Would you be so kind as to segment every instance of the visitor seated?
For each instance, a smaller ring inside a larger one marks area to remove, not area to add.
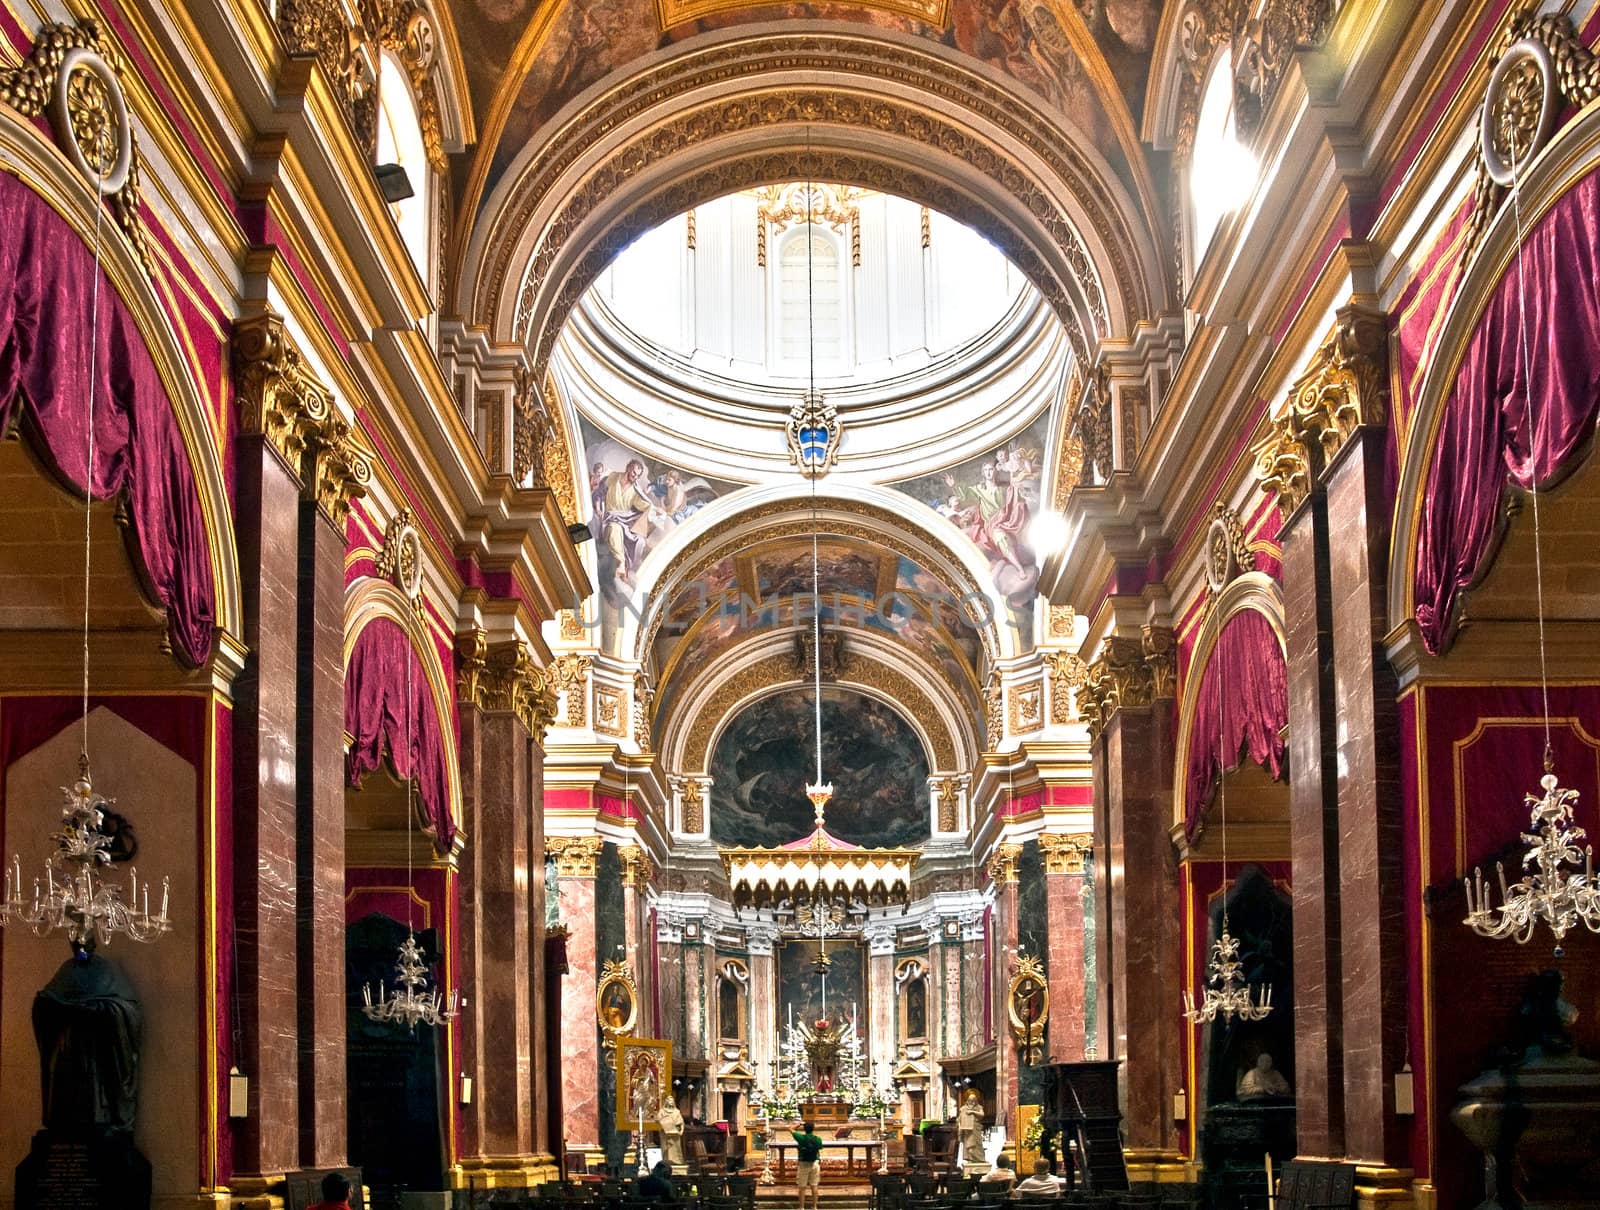
[[[1012,1195],[1018,1198],[1060,1198],[1060,1183],[1050,1171],[1050,1165],[1048,1160],[1041,1158],[1035,1161],[1032,1174],[1017,1184]]]
[[[673,1170],[671,1164],[664,1160],[657,1163],[648,1175],[640,1180],[638,1190],[639,1196],[645,1200],[662,1201],[671,1201],[676,1199],[675,1187],[672,1180]]]
[[[1015,1178],[1011,1158],[1003,1154],[996,1158],[995,1166],[983,1174],[979,1182],[981,1190],[994,1191],[998,1185],[1002,1191],[1009,1191]]]
[[[337,1172],[326,1174],[321,1183],[322,1200],[311,1210],[350,1210],[350,1199],[352,1192],[352,1184],[345,1176]]]

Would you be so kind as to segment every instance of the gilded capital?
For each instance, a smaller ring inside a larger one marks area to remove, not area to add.
[[[525,644],[518,640],[491,645],[483,631],[475,629],[458,638],[458,701],[487,713],[514,713],[541,744],[548,728],[554,720],[558,702],[555,687],[536,666]]]
[[[954,832],[959,828],[959,799],[962,781],[958,778],[948,777],[937,779],[934,785],[936,799],[938,827],[939,831],[947,833]]]
[[[689,834],[698,834],[704,830],[704,784],[699,778],[691,777],[673,778],[673,785],[678,794],[681,811],[681,823],[682,831]]]
[[[991,856],[987,868],[990,877],[996,884],[1005,883],[1015,884],[1018,880],[1018,864],[1022,851],[1022,844],[1013,842],[1005,842],[998,845]]]
[[[1089,834],[1071,834],[1043,833],[1038,838],[1046,875],[1083,873],[1086,861],[1093,848],[1093,837]]]
[[[307,486],[320,509],[340,528],[347,520],[352,502],[365,495],[372,479],[371,462],[363,445],[352,426],[340,416],[333,414],[317,427],[311,439],[310,464]]]
[[[597,862],[603,846],[601,838],[592,836],[582,837],[546,837],[545,846],[546,854],[555,858],[558,878],[595,878],[597,873]]]
[[[652,879],[654,870],[652,861],[644,848],[635,844],[619,847],[619,857],[621,861],[623,886],[641,888],[648,885]]]
[[[1169,628],[1146,624],[1139,637],[1114,635],[1106,639],[1097,658],[1088,666],[1079,695],[1079,712],[1089,727],[1091,737],[1098,737],[1117,711],[1123,708],[1147,708],[1156,701],[1174,696],[1177,646],[1174,632]]]

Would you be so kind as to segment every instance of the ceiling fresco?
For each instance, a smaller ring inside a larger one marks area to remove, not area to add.
[[[717,739],[711,760],[710,834],[718,845],[771,847],[811,835],[814,811],[803,789],[815,776],[815,700],[810,689],[791,688],[760,699],[738,712]],[[929,837],[928,761],[917,733],[897,711],[875,699],[838,687],[824,686],[822,693],[823,776],[833,784],[834,794],[827,811],[827,830],[844,841],[874,847],[914,845]]]
[[[1029,544],[1029,529],[1040,508],[1040,477],[1048,426],[1048,415],[1039,418],[1019,435],[990,452],[945,471],[891,485],[927,506],[964,533],[988,560],[999,607],[996,621],[1016,627],[1021,645],[1031,646],[1033,614],[1039,575],[1039,558]]]
[[[656,50],[711,31],[747,25],[813,21],[842,22],[920,38],[954,50],[1007,77],[1060,112],[1126,176],[1109,106],[1132,116],[1123,126],[1137,127],[1161,5],[1158,0],[914,0],[875,4],[820,3],[748,4],[733,0],[559,0],[547,9],[530,0],[466,0],[453,10],[482,142],[476,154],[489,159],[489,171],[475,204],[481,204],[512,160],[565,103],[608,74]],[[530,64],[520,81],[509,76],[514,62]]]

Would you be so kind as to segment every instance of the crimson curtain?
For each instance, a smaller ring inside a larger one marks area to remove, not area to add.
[[[400,779],[415,778],[422,816],[434,830],[436,847],[441,853],[448,852],[457,828],[450,811],[449,786],[444,743],[424,669],[405,631],[389,618],[375,618],[357,636],[345,673],[345,729],[353,738],[346,760],[347,784],[356,788],[387,754],[390,769]]]
[[[1184,784],[1186,837],[1192,842],[1200,832],[1206,812],[1214,796],[1221,754],[1227,752],[1229,770],[1238,767],[1241,750],[1277,778],[1282,776],[1285,746],[1282,733],[1288,718],[1286,665],[1275,633],[1266,617],[1251,608],[1233,614],[1222,627],[1202,674],[1190,727]]]
[[[1437,654],[1446,644],[1460,594],[1483,573],[1496,536],[1507,481],[1524,488],[1554,484],[1594,435],[1600,400],[1600,178],[1592,174],[1566,193],[1524,238],[1521,283],[1515,261],[1506,272],[1471,337],[1444,410],[1423,498],[1414,580],[1415,615],[1427,651]],[[1536,403],[1530,427],[1527,402]]]
[[[71,491],[82,494],[87,483],[96,499],[127,498],[137,559],[158,603],[165,609],[172,648],[187,665],[200,666],[211,656],[215,615],[215,592],[203,513],[181,430],[137,325],[102,270],[99,283],[97,336],[91,349],[91,297],[95,271],[92,251],[50,205],[14,176],[0,174],[0,432],[21,415],[24,431]],[[95,466],[88,468],[88,400],[93,374]],[[108,217],[102,235],[105,242],[121,238]]]

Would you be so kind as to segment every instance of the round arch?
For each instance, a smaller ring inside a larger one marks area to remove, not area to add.
[[[1158,310],[1170,291],[1147,217],[1140,212],[1108,163],[1083,134],[1047,117],[988,72],[918,40],[830,25],[803,32],[732,32],[695,38],[622,78],[608,78],[575,100],[550,124],[554,137],[523,151],[495,189],[454,273],[460,309],[503,341],[526,340],[540,372],[565,316],[612,257],[642,231],[705,200],[746,188],[789,180],[806,163],[815,177],[903,195],[980,229],[1030,278],[1059,313],[1082,360],[1102,337],[1130,335],[1137,320]],[[917,96],[960,98],[961,105],[931,108]]]
[[[381,618],[393,623],[401,629],[424,671],[441,738],[446,771],[448,808],[455,826],[453,850],[460,851],[466,838],[462,825],[462,793],[451,686],[437,647],[411,602],[397,586],[385,580],[364,576],[346,588],[342,661],[347,666],[360,633],[372,622]]]
[[[219,633],[212,660],[221,668],[243,651],[243,603],[232,508],[210,410],[200,391],[173,321],[129,243],[116,232],[109,218],[102,220],[101,267],[137,327],[171,405],[183,441],[204,524],[216,604],[215,624]],[[87,245],[92,243],[95,206],[100,204],[91,187],[37,128],[23,121],[11,110],[0,106],[0,163],[55,211]]]
[[[644,662],[676,588],[692,581],[724,557],[769,539],[812,533],[812,508],[816,509],[816,532],[858,538],[913,556],[950,588],[959,602],[976,604],[980,597],[989,604],[985,614],[973,620],[990,663],[1018,656],[1024,648],[1013,628],[1000,624],[995,591],[987,561],[972,541],[934,513],[889,487],[829,481],[813,499],[809,483],[772,484],[741,490],[722,497],[696,514],[695,523],[673,531],[644,560],[623,618],[619,650]]]
[[[1227,623],[1241,613],[1254,612],[1265,618],[1277,640],[1279,654],[1286,660],[1287,650],[1283,603],[1280,587],[1271,576],[1263,572],[1247,572],[1238,576],[1225,585],[1213,602],[1198,631],[1180,695],[1174,758],[1173,826],[1183,827],[1187,820],[1187,775],[1194,720],[1204,673]]]
[[[1417,400],[1402,437],[1401,465],[1395,503],[1388,573],[1388,619],[1391,634],[1405,632],[1417,635],[1415,586],[1426,489],[1439,449],[1439,437],[1447,405],[1469,345],[1502,280],[1512,268],[1517,250],[1517,222],[1513,208],[1507,201],[1490,222],[1460,284],[1419,389]],[[1554,138],[1527,167],[1521,183],[1522,227],[1530,231],[1574,186],[1600,169],[1600,111],[1591,106]],[[1479,572],[1480,576],[1493,564],[1492,548]]]

